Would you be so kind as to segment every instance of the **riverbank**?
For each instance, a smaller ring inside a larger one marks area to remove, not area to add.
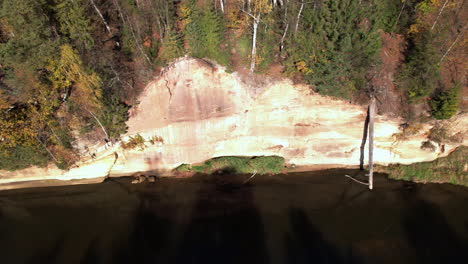
[[[428,162],[415,163],[407,165],[397,164],[392,164],[388,166],[378,166],[377,170],[389,174],[389,177],[393,179],[417,182],[422,183],[450,183],[456,185],[468,186],[468,147],[464,146],[460,146],[447,156]]]
[[[83,149],[90,150],[82,153],[83,160],[66,172],[52,166],[45,168],[30,168],[12,172],[0,171],[0,188],[8,188],[20,182],[43,181],[89,181],[94,177],[97,181],[109,177],[131,176],[136,173],[147,172],[162,176],[172,176],[172,170],[182,164],[197,164],[216,157],[231,156],[281,156],[290,166],[333,168],[359,165],[364,123],[366,118],[366,107],[314,93],[310,86],[294,84],[290,79],[279,79],[257,75],[247,76],[236,73],[227,73],[223,67],[209,64],[197,59],[186,57],[177,60],[145,88],[140,97],[139,104],[131,109],[128,123],[128,133],[122,137],[121,142],[111,146],[78,144]],[[468,140],[464,137],[468,132],[468,113],[460,113],[445,121],[429,121],[422,124],[406,124],[401,118],[388,115],[377,115],[375,119],[374,163],[384,165],[397,163],[404,164],[429,161],[446,156],[458,146],[468,145]],[[138,147],[130,148],[132,139],[139,139]]]
[[[161,177],[168,178],[182,178],[191,177],[199,173],[211,174],[212,173],[220,174],[231,173],[242,174],[249,173],[255,175],[265,173],[270,175],[274,174],[289,173],[310,173],[329,170],[357,170],[359,166],[355,165],[325,164],[316,165],[298,166],[285,165],[284,160],[280,157],[260,157],[256,159],[261,161],[256,163],[255,159],[251,159],[247,157],[221,157],[217,159],[212,159],[200,164],[191,165],[187,164],[183,164],[172,170],[136,172],[135,175],[140,175]],[[462,145],[445,157],[440,158],[433,161],[417,163],[407,165],[397,164],[391,164],[388,166],[376,165],[376,171],[380,173],[386,173],[390,179],[409,181],[421,183],[450,183],[456,185],[468,186],[468,147]],[[93,173],[93,177],[68,179],[65,177],[72,177],[73,173],[58,179],[50,179],[34,180],[34,176],[28,176],[32,180],[22,181],[16,181],[11,178],[9,182],[0,184],[0,190],[7,190],[24,188],[45,187],[100,183],[110,176],[108,171],[112,171],[112,166],[107,170],[101,171],[101,176],[99,177],[99,172],[93,169],[94,165],[89,164],[83,166],[81,170]],[[97,163],[109,163],[116,164],[117,155],[114,155],[115,159],[105,159],[94,161]],[[114,175],[110,178],[126,177]],[[248,160],[252,160],[255,162],[249,163]],[[366,181],[365,177],[361,180]]]

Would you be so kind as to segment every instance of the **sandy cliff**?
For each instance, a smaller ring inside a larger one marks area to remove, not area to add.
[[[42,169],[32,168],[19,172],[9,173],[1,172],[0,184],[46,178],[65,180],[83,178],[127,175],[140,171],[166,171],[175,167],[182,163],[192,163],[201,162],[212,157],[230,155],[277,155],[285,157],[288,163],[299,165],[310,165],[325,164],[338,166],[359,164],[359,149],[361,142],[366,111],[365,107],[359,106],[313,93],[309,87],[304,85],[295,85],[289,80],[275,80],[258,76],[242,77],[235,73],[229,74],[221,67],[191,58],[182,58],[167,68],[161,75],[147,86],[141,96],[140,104],[132,109],[128,124],[129,130],[124,140],[133,135],[139,134],[148,140],[155,135],[163,138],[163,143],[150,144],[142,151],[138,149],[123,151],[118,144],[100,153],[99,161],[90,161],[68,172],[62,172],[55,169]],[[378,116],[376,120],[375,135],[375,161],[382,164],[395,163],[409,163],[431,160],[449,153],[457,145],[446,145],[444,153],[438,149],[433,152],[420,149],[421,143],[426,140],[427,133],[433,124],[427,124],[417,133],[404,141],[397,142],[393,135],[400,132],[402,120],[385,116]],[[462,114],[449,120],[453,131],[466,134],[468,114]]]
[[[131,151],[125,153],[125,158],[119,159],[111,171],[111,175],[127,174],[136,171],[173,168],[182,163],[197,163],[216,156],[235,155],[281,155],[290,163],[298,165],[332,164],[339,165],[357,165],[359,161],[359,148],[362,140],[363,126],[366,115],[366,108],[312,93],[310,87],[303,85],[295,85],[289,80],[262,79],[258,75],[245,81],[237,74],[228,74],[221,68],[207,64],[195,59],[186,58],[174,63],[160,78],[149,84],[142,95],[139,106],[132,110],[129,122],[129,135],[139,134],[146,138],[157,136],[164,138],[164,144],[151,145],[144,151]],[[395,163],[410,163],[431,160],[447,153],[456,146],[445,146],[445,153],[425,151],[420,148],[431,125],[426,125],[415,135],[403,142],[397,142],[392,134],[399,133],[402,120],[379,115],[376,119],[376,141],[375,161],[382,164]],[[466,114],[457,116],[450,121],[458,132],[467,128],[468,119]]]

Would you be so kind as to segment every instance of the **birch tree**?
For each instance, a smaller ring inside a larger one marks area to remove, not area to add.
[[[92,5],[102,21],[106,29],[110,36],[111,35],[112,35],[111,29],[110,28],[107,22],[102,14],[102,13],[95,3],[94,0],[90,0],[91,5]]]
[[[304,4],[304,1],[301,1],[300,7],[297,15],[295,27],[294,32],[296,35],[298,28],[300,19],[304,6],[305,2]]]
[[[272,5],[270,0],[257,0],[253,1],[247,0],[247,4],[245,8],[243,6],[240,10],[250,17],[251,21],[252,29],[252,42],[251,55],[250,72],[254,72],[256,64],[257,50],[257,37],[258,27],[261,21],[262,15],[268,14],[272,9]]]
[[[438,20],[446,6],[448,2],[448,0],[446,0],[440,10],[431,28],[431,32],[432,31],[437,23]]]

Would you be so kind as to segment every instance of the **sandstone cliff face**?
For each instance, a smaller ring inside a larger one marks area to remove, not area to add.
[[[111,174],[119,175],[137,171],[171,169],[183,163],[197,163],[216,156],[237,155],[251,156],[258,155],[281,155],[290,163],[301,165],[327,164],[332,165],[359,165],[360,147],[366,113],[366,108],[312,93],[309,87],[302,85],[293,85],[290,80],[277,80],[261,79],[257,76],[244,81],[239,75],[226,73],[223,69],[192,58],[184,58],[176,62],[158,79],[149,84],[142,95],[139,106],[132,109],[128,135],[134,135],[138,133],[144,137],[161,136],[164,140],[164,144],[149,145],[145,151],[133,151],[125,152],[112,169]],[[454,146],[446,146],[444,153],[421,150],[421,143],[425,140],[430,124],[424,127],[407,141],[397,142],[392,135],[400,132],[399,128],[402,120],[379,115],[376,119],[375,136],[376,147],[374,160],[380,164],[397,163],[410,163],[431,160],[448,153]],[[452,120],[461,131],[467,128],[467,116],[463,115]]]
[[[289,80],[275,80],[253,76],[242,78],[237,74],[228,74],[220,67],[192,58],[182,58],[167,68],[161,75],[147,86],[141,96],[140,104],[132,109],[128,124],[129,130],[123,141],[139,133],[147,140],[154,136],[162,137],[163,143],[147,144],[145,149],[124,150],[118,145],[96,148],[97,159],[80,162],[79,167],[66,171],[61,171],[56,168],[32,168],[15,172],[0,172],[0,189],[10,187],[13,182],[43,180],[102,179],[107,176],[120,176],[142,171],[153,171],[166,172],[183,163],[198,163],[213,157],[231,155],[247,156],[270,155],[283,156],[288,163],[299,165],[326,165],[335,166],[358,165],[366,108],[313,93],[306,85],[295,85]],[[427,124],[415,134],[404,141],[397,142],[393,135],[400,132],[402,120],[384,116],[376,116],[374,161],[381,164],[428,161],[447,154],[458,145],[446,145],[443,152],[439,149],[433,152],[420,149],[421,143],[426,140],[427,133],[433,124]],[[468,126],[468,114],[461,114],[445,122],[452,127],[451,133],[466,134]],[[461,144],[467,145],[466,138]]]

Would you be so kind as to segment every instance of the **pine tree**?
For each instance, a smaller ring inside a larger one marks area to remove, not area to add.
[[[286,63],[290,72],[299,71],[303,73],[305,79],[315,86],[316,90],[321,93],[338,97],[349,98],[354,91],[365,87],[365,74],[369,66],[376,61],[376,54],[380,46],[379,36],[376,28],[369,23],[369,15],[366,11],[369,6],[365,3],[360,4],[356,1],[346,0],[323,1],[320,5],[305,5],[303,11],[302,30],[288,39],[288,58]]]
[[[200,58],[208,58],[225,65],[228,63],[228,56],[221,49],[221,45],[224,41],[223,33],[224,29],[220,17],[214,12],[213,12],[209,6],[200,7],[195,4],[195,2],[191,2],[188,8],[190,10],[187,17],[188,24],[184,27],[184,36],[188,46],[190,55]]]
[[[161,47],[159,51],[158,58],[161,62],[166,63],[182,55],[183,55],[183,49],[182,42],[178,33],[171,30],[170,30],[165,34],[167,35],[163,38],[163,42]]]
[[[459,104],[459,96],[461,88],[461,84],[457,84],[451,89],[447,91],[442,91],[435,95],[433,99],[430,103],[432,110],[432,116],[437,119],[448,119],[453,116],[457,112]]]
[[[1,22],[4,27],[9,29],[8,36],[5,42],[0,43],[0,61],[9,74],[15,67],[23,69],[25,68],[32,71],[37,71],[43,68],[48,60],[53,57],[57,47],[57,42],[52,36],[51,26],[49,26],[50,20],[49,14],[46,12],[47,8],[45,0],[10,0],[4,1],[0,7],[0,12]],[[8,75],[11,79],[12,74]]]
[[[414,100],[431,95],[435,90],[437,88],[440,77],[439,67],[437,65],[437,59],[435,49],[434,49],[431,35],[420,31],[418,39],[414,40],[413,46],[408,56],[400,76],[400,87],[406,91],[410,100]]]
[[[61,34],[68,37],[72,40],[77,42],[81,46],[87,49],[93,48],[94,41],[90,33],[90,22],[85,13],[84,4],[83,0],[76,0],[72,1],[68,0],[55,0],[55,4],[56,18],[58,20]]]

